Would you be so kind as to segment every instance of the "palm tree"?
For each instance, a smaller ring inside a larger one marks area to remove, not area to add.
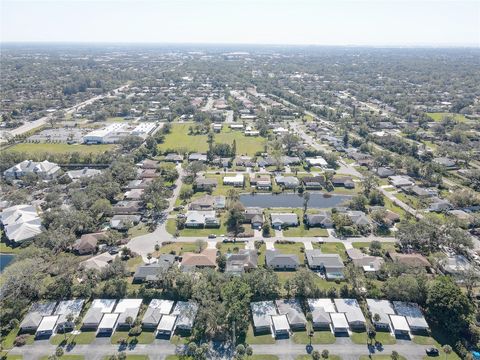
[[[393,360],[399,360],[400,358],[399,353],[396,351],[392,351],[391,358]]]
[[[303,208],[304,216],[306,215],[308,208],[308,203],[310,199],[310,194],[309,192],[305,192],[303,195]]]
[[[236,202],[239,201],[240,197],[238,193],[235,189],[230,189],[227,191],[226,198],[226,199],[229,205],[229,207]]]

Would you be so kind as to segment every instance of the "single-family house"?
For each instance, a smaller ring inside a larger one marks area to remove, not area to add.
[[[271,221],[272,227],[279,230],[286,227],[294,226],[298,226],[299,224],[298,217],[296,213],[271,213],[270,215],[271,217]]]
[[[296,270],[300,264],[298,257],[294,254],[283,254],[276,250],[266,250],[266,266],[273,268],[275,270]]]
[[[105,313],[102,317],[100,322],[98,326],[97,335],[98,336],[108,336],[112,334],[115,330],[117,326],[117,321],[119,317],[119,313]]]
[[[192,200],[189,206],[190,211],[191,210],[204,211],[209,210],[213,210],[224,209],[226,205],[226,201],[224,196],[215,196],[207,194],[199,198]]]
[[[252,302],[250,305],[252,315],[254,334],[271,333],[272,321],[272,316],[277,315],[277,310],[274,301],[262,301],[260,302]]]
[[[343,334],[348,333],[349,329],[349,324],[345,315],[345,313],[338,313],[334,312],[336,313],[329,313],[331,320],[332,329],[335,334]]]
[[[146,282],[157,281],[161,280],[163,274],[172,266],[175,261],[175,256],[170,254],[162,254],[157,260],[156,262],[151,264],[141,265],[137,268],[133,276],[132,283],[139,283]]]
[[[49,316],[44,316],[41,321],[36,331],[35,336],[37,338],[47,338],[54,334],[53,333],[56,327],[57,321],[59,317],[58,315],[51,315]]]
[[[1,222],[4,228],[5,236],[11,241],[15,243],[19,243],[26,240],[31,239],[40,234],[42,230],[41,220],[35,208],[30,205],[16,205],[4,209],[1,213]]]
[[[366,320],[358,302],[356,299],[333,299],[338,312],[340,313],[344,313],[349,325],[351,329],[364,329],[366,325]]]
[[[195,191],[209,191],[218,186],[218,180],[215,178],[205,178],[201,177],[203,178],[197,178],[194,183],[194,187],[193,185]]]
[[[234,274],[240,275],[241,274],[252,269],[257,268],[258,264],[258,255],[256,250],[241,249],[235,254],[227,254],[225,273]]]
[[[223,179],[223,183],[224,185],[228,185],[236,187],[243,187],[244,185],[244,175],[242,174],[237,174],[233,176],[225,176]]]
[[[355,184],[352,178],[350,177],[342,176],[344,177],[336,177],[332,178],[331,183],[332,181],[333,186],[338,187],[343,187],[347,189],[353,189],[355,188]]]
[[[19,179],[28,174],[33,174],[37,175],[40,179],[45,180],[51,180],[57,177],[61,173],[61,169],[58,165],[47,160],[40,162],[35,162],[31,160],[25,160],[4,171],[4,175],[5,179],[9,181]]]
[[[111,254],[107,252],[105,252],[88,259],[80,263],[80,264],[83,268],[87,270],[90,269],[94,269],[99,271],[106,267],[107,266],[112,263],[116,256]]]
[[[366,299],[367,304],[369,311],[371,314],[371,320],[375,327],[380,330],[391,331],[391,326],[390,315],[395,315],[395,311],[392,304],[388,300],[370,299]]]
[[[455,160],[445,157],[436,157],[438,158],[433,158],[432,162],[448,170],[453,170],[458,169],[458,166]]]
[[[255,187],[256,189],[263,190],[270,190],[272,187],[272,182],[270,176],[259,176],[257,177],[251,177],[250,182],[251,187]]]
[[[191,153],[188,158],[188,161],[192,162],[193,161],[207,162],[207,156],[206,154],[196,153]]]
[[[246,207],[244,211],[244,215],[245,221],[246,223],[250,223],[254,229],[261,229],[263,225],[264,221],[263,216],[263,209],[262,209],[258,207]]]
[[[277,176],[275,179],[276,183],[281,187],[287,189],[294,189],[298,187],[300,183],[298,179],[296,177],[290,176]]]
[[[185,270],[197,269],[202,268],[216,268],[217,265],[216,262],[217,249],[204,249],[201,253],[197,253],[189,252],[183,254],[181,264],[181,268]]]
[[[112,214],[115,215],[137,215],[142,213],[143,211],[143,202],[141,201],[121,200],[112,206]],[[142,189],[137,189],[140,190],[144,190]]]
[[[336,254],[328,254],[322,253],[320,249],[315,249],[311,250],[306,250],[305,255],[307,263],[310,269],[315,270],[323,271],[327,279],[330,280],[343,279],[344,277],[343,273],[344,265],[340,255]]]
[[[306,176],[301,179],[303,186],[308,190],[319,190],[324,186],[325,182],[325,180],[323,176]]]
[[[354,265],[361,268],[366,272],[375,272],[380,270],[385,261],[382,257],[372,256],[365,254],[360,250],[355,248],[351,248],[346,250],[347,255]]]
[[[427,332],[429,328],[428,324],[419,307],[417,303],[410,303],[406,302],[394,301],[393,304],[397,315],[403,316],[405,317],[412,333],[420,332],[422,333]]]
[[[53,315],[58,315],[58,319],[56,323],[57,328],[56,329],[57,332],[62,332],[72,330],[75,326],[75,320],[80,314],[84,304],[84,299],[75,299],[71,300],[60,301]],[[69,316],[73,316],[73,321],[68,321]]]
[[[75,181],[80,179],[89,178],[99,175],[103,172],[102,171],[98,169],[84,168],[85,169],[75,170],[71,170],[67,172],[66,171],[66,175],[70,180]]]
[[[190,334],[192,330],[193,326],[198,310],[198,304],[192,301],[184,302],[186,301],[178,301],[175,306],[174,311],[173,309],[172,315],[176,315],[177,317],[175,324],[175,332],[182,334]]]
[[[170,300],[156,299],[152,299],[144,315],[142,320],[142,324],[143,328],[148,329],[156,329],[161,320],[162,316],[170,314],[173,308],[174,302]]]
[[[303,312],[302,307],[298,299],[283,299],[281,300],[276,300],[277,312],[281,315],[286,315],[291,331],[303,330],[306,328],[307,322],[306,318]]]
[[[96,253],[98,249],[97,245],[99,240],[105,239],[105,232],[99,232],[97,233],[83,234],[80,238],[76,240],[72,247],[73,250],[79,255],[92,254]]]
[[[179,154],[174,153],[170,153],[166,155],[165,154],[164,161],[168,162],[172,162],[179,163],[183,161],[183,156]]]
[[[117,230],[126,230],[133,226],[137,225],[140,221],[141,217],[138,215],[115,215],[111,218],[110,223],[110,227]]]
[[[394,186],[398,188],[402,188],[411,186],[415,185],[415,183],[409,176],[401,175],[394,175],[388,177],[390,183]]]
[[[162,315],[160,320],[157,326],[157,337],[169,340],[174,333],[177,316],[175,315]]]
[[[129,323],[129,318],[135,320],[139,312],[142,303],[142,299],[120,299],[117,304],[113,312],[119,314],[117,321],[117,327],[122,328],[130,327],[132,324]]]
[[[397,262],[401,264],[413,267],[422,267],[429,268],[432,266],[431,265],[427,259],[422,255],[417,253],[410,254],[406,254],[393,252],[388,252],[389,257],[395,262]]]
[[[381,178],[387,178],[387,177],[395,175],[395,171],[393,169],[385,167],[378,167],[376,171],[377,175]]]
[[[390,317],[391,326],[395,336],[400,336],[402,337],[409,336],[410,331],[410,327],[407,320],[405,316],[398,315],[392,314]]]
[[[43,318],[43,317],[52,315],[56,307],[57,303],[55,302],[38,302],[33,304],[32,304],[28,312],[22,321],[19,326],[20,332],[36,332]]]
[[[220,223],[216,216],[215,210],[205,211],[201,211],[191,210],[186,212],[186,218],[184,226],[188,228],[219,227]]]
[[[82,328],[89,329],[97,329],[102,321],[104,314],[108,314],[112,312],[114,308],[116,303],[116,299],[95,299],[86,313],[83,319],[83,323]],[[115,322],[116,324],[116,317]]]
[[[313,227],[332,228],[334,224],[330,214],[325,211],[320,211],[320,212],[313,214],[309,214],[305,215],[305,222],[308,227]]]

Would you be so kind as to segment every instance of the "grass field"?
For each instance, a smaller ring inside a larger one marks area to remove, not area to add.
[[[19,360],[23,359],[23,356],[21,355],[10,355],[6,352],[0,352],[0,358],[7,360]]]
[[[129,238],[135,237],[149,233],[149,231],[148,226],[143,223],[139,223],[138,225],[132,227],[128,230],[128,234]]]
[[[227,228],[225,224],[226,219],[225,215],[220,218],[220,227],[216,228],[185,228],[179,231],[180,236],[193,237],[202,237],[207,236],[211,234],[220,235],[227,235]],[[170,234],[174,235],[176,231],[176,223],[175,219],[168,219],[166,225],[166,229]]]
[[[5,243],[1,242],[0,245],[0,253],[7,254],[16,254],[22,251],[23,248],[19,246],[14,248],[9,246]]]
[[[415,343],[421,345],[428,345],[436,347],[439,351],[439,357],[434,357],[426,355],[425,354],[424,359],[434,359],[438,358],[452,360],[460,360],[460,357],[454,352],[448,355],[445,354],[442,348],[443,340],[442,343],[441,343],[432,337],[428,336],[415,335],[412,340]]]
[[[275,243],[274,245],[276,250],[283,254],[293,254],[297,255],[298,261],[299,259],[300,264],[304,264],[305,260],[304,250],[304,246],[303,243],[281,244]]]
[[[245,244],[240,242],[234,243],[226,243],[221,242],[217,243],[216,247],[220,252],[221,254],[234,253],[238,253],[238,250],[243,249],[245,248]]]
[[[288,229],[283,231],[284,236],[289,237],[328,237],[328,232],[326,229],[320,228],[316,228],[318,227],[308,229],[304,224],[300,224],[300,226],[296,227],[292,227]]]
[[[295,358],[297,360],[311,360],[312,358],[312,356],[310,355],[300,355]],[[322,359],[327,360],[341,360],[342,358],[336,355],[332,354],[331,353],[327,359],[326,357],[326,359],[322,357]]]
[[[194,124],[192,123],[185,123],[181,124],[172,124],[171,132],[165,138],[164,143],[158,145],[159,151],[174,150],[181,152],[205,152],[208,150],[207,135],[188,135],[188,128]],[[228,126],[224,125],[222,131],[219,133],[215,133],[215,143],[221,143],[232,144],[235,139],[236,143],[236,151],[237,155],[245,154],[246,155],[255,155],[256,152],[263,151],[265,140],[260,137],[245,137],[241,131],[234,131],[229,129]]]
[[[57,359],[62,360],[83,360],[86,358],[82,355],[64,355],[60,357],[57,357]],[[48,360],[49,356],[43,356],[39,358],[41,359],[39,360]]]
[[[14,347],[14,342],[18,334],[19,329],[18,327],[13,329],[2,339],[1,345],[2,344],[3,349],[10,349]],[[27,346],[34,343],[34,336],[32,335],[28,335],[26,342]]]
[[[139,336],[135,337],[131,337],[128,335],[128,331],[116,331],[111,337],[111,343],[113,344],[117,344],[122,339],[126,339],[128,343],[132,342],[135,343],[135,341],[139,344],[150,344],[155,340],[154,332],[141,331],[143,332]]]
[[[391,345],[396,344],[396,340],[390,333],[386,332],[378,332],[377,331],[375,340],[378,341],[384,345]],[[351,339],[353,343],[360,344],[367,344],[368,338],[367,333],[365,332],[352,332]]]
[[[11,152],[19,152],[29,154],[33,154],[37,155],[43,153],[57,154],[72,153],[77,152],[81,154],[98,154],[115,148],[115,145],[108,144],[102,145],[73,145],[62,143],[21,143],[13,146],[4,151]]]
[[[391,251],[395,252],[395,243],[393,242],[382,242],[381,245],[382,250],[387,251]],[[370,243],[371,242],[353,242],[352,245],[355,248],[359,249],[364,248],[368,251],[368,250]]]
[[[334,335],[329,331],[315,331],[311,341],[312,344],[333,344],[336,340]],[[310,331],[311,327],[311,323],[309,321],[306,331],[294,332],[293,337],[293,342],[297,344],[310,344],[310,338],[308,335]]]
[[[76,335],[72,335],[71,333],[67,333],[67,339],[65,345],[70,344],[84,345],[92,343],[95,339],[96,335],[96,331],[82,331],[81,333]],[[65,340],[65,335],[61,334],[57,334],[50,338],[50,343],[54,345],[58,345],[62,344]]]
[[[318,243],[313,243],[313,247],[316,249],[320,249],[324,253],[332,253],[339,254],[342,259],[342,260],[346,261],[347,259],[346,253],[345,251],[345,247],[342,243],[338,242],[330,242],[322,244]]]
[[[365,355],[363,355],[358,359],[361,360],[369,360],[373,359],[378,360],[390,360],[392,359],[391,355],[373,355],[369,356]],[[400,355],[399,360],[407,360],[405,357],[401,356]]]
[[[250,345],[261,344],[275,344],[275,340],[272,336],[271,334],[260,335],[256,336],[254,334],[252,325],[250,325],[246,336],[245,342]]]
[[[179,243],[174,243],[163,246],[161,246],[159,253],[162,254],[168,254],[172,251],[175,251],[176,255],[180,255],[186,252],[191,252],[195,251],[197,247],[195,243],[193,242],[189,243],[185,242],[177,242]]]
[[[437,122],[442,121],[443,118],[447,116],[452,117],[455,121],[462,122],[468,121],[468,120],[464,115],[451,113],[427,113],[428,116],[433,120]]]

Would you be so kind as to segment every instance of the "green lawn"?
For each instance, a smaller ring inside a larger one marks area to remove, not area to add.
[[[395,243],[393,242],[381,242],[381,244],[382,250],[387,251],[391,251],[395,252]],[[368,250],[370,243],[371,242],[353,242],[352,245],[353,247],[358,249],[363,248],[365,248],[368,252]]]
[[[139,223],[138,225],[131,227],[128,231],[128,237],[131,238],[146,234],[150,232],[148,226],[143,223]]]
[[[443,350],[442,347],[441,343],[440,343],[432,337],[428,336],[416,335],[414,335],[412,341],[417,344],[423,345],[427,345],[436,347],[439,351],[439,357],[434,357],[426,355],[425,354],[424,359],[436,359],[438,358],[443,359],[456,360],[460,360],[460,357],[454,352],[453,352],[446,357],[446,355]]]
[[[84,345],[92,343],[95,339],[96,335],[96,331],[82,331],[81,333],[76,335],[72,335],[71,333],[67,333],[67,337],[66,344],[71,344]],[[50,338],[50,343],[54,345],[58,345],[62,344],[65,340],[65,335],[61,334],[57,334]]]
[[[312,344],[333,344],[336,340],[334,335],[329,331],[315,331],[311,341]],[[293,337],[293,342],[299,344],[310,344],[310,338],[308,335],[311,328],[311,324],[309,323],[306,331],[298,332],[294,332]]]
[[[269,334],[255,336],[253,330],[253,328],[250,324],[246,337],[245,342],[250,345],[263,344],[275,344],[275,339],[271,336],[273,335]]]
[[[128,331],[116,331],[111,337],[111,343],[113,344],[117,344],[122,339],[126,339],[128,343],[132,342],[135,343],[135,339],[136,340],[138,344],[150,344],[155,340],[154,332],[141,331],[143,332],[139,336],[135,337],[131,337],[128,335]]]
[[[7,254],[16,254],[22,251],[23,249],[22,247],[18,246],[14,248],[7,245],[6,243],[2,242],[0,244],[0,253]]]
[[[347,258],[345,250],[346,250],[344,245],[342,244],[344,243],[336,242],[329,242],[327,243],[322,243],[324,244],[317,243],[313,243],[313,247],[317,249],[322,249],[320,250],[324,253],[332,253],[339,254],[343,261],[347,260]]]
[[[312,358],[312,356],[310,355],[300,355],[295,358],[297,360],[311,360]],[[336,355],[330,354],[328,358],[324,360],[341,360],[342,358]],[[322,351],[320,350],[319,350],[320,352]],[[322,359],[324,359],[323,357]]]
[[[328,237],[328,231],[325,229],[316,227],[308,229],[304,224],[299,225],[301,226],[296,227],[292,227],[288,229],[283,231],[284,236],[289,237]]]
[[[378,360],[392,360],[391,355],[373,355],[369,356],[365,355],[363,355],[358,359],[361,360],[369,360],[373,359]],[[398,358],[401,360],[407,360],[405,357],[401,356]]]
[[[131,355],[127,355],[126,358],[128,360],[149,360],[149,356],[147,355],[137,355],[129,354]],[[105,358],[104,356],[104,360],[109,360],[110,356],[106,356]],[[185,358],[181,358],[182,360]]]
[[[346,280],[337,282],[333,281],[328,281],[316,275],[315,278],[315,283],[317,287],[327,292],[332,287],[339,291],[343,285],[347,283]],[[284,291],[283,295],[287,295],[283,289],[285,284],[288,279],[292,279],[296,273],[295,271],[278,271],[276,273],[278,277],[280,284],[282,290]]]
[[[160,249],[159,254],[168,254],[175,250],[175,255],[180,255],[186,252],[191,252],[195,251],[197,247],[195,243],[193,242],[176,242],[178,243],[173,243],[166,245],[162,245]]]
[[[190,337],[186,337],[178,335],[173,335],[170,340],[171,343],[177,345],[187,345],[190,341]]]
[[[18,335],[19,328],[17,327],[8,333],[2,340],[2,345],[4,349],[10,349],[14,347],[14,342],[16,338]],[[28,345],[30,345],[34,343],[34,336],[30,334],[29,334],[27,338],[26,343]]]
[[[385,208],[397,214],[403,219],[406,217],[407,213],[407,212],[395,204],[389,199],[386,197],[384,197]]]
[[[21,355],[10,355],[6,352],[0,352],[0,358],[1,358],[5,357],[6,360],[22,360],[23,358],[23,356]]]
[[[260,253],[258,257],[258,266],[264,266],[265,264],[265,259],[266,245],[264,244],[256,251]]]
[[[303,243],[281,244],[275,243],[274,245],[276,250],[283,254],[293,254],[297,255],[298,261],[299,259],[300,264],[304,264],[305,258],[304,251],[304,247]]]
[[[97,154],[102,153],[115,148],[115,145],[108,144],[102,145],[73,145],[62,143],[22,143],[12,146],[5,151],[14,152],[20,152],[29,154],[36,155],[43,153],[57,154],[72,153],[77,152],[81,154],[90,154],[88,153]]]
[[[137,266],[143,265],[144,263],[142,256],[137,256],[132,258],[131,258],[127,261],[126,266],[128,271],[133,272],[139,267]],[[152,249],[152,253],[153,251],[155,249]]]
[[[86,358],[82,355],[64,355],[62,356],[57,358],[57,359],[62,360],[83,360]],[[39,360],[48,360],[49,356],[43,356],[39,358],[41,359]]]
[[[225,235],[228,233],[227,228],[225,223],[226,221],[226,216],[225,214],[220,217],[220,227],[216,228],[185,228],[179,231],[180,236],[193,237],[202,237],[207,236],[211,234],[220,235]],[[166,229],[170,234],[174,235],[176,231],[176,223],[175,219],[168,219],[166,225]]]
[[[231,242],[227,243],[226,243],[221,242],[217,243],[216,248],[219,250],[221,254],[233,253],[237,253],[239,249],[244,249],[245,247],[245,243],[238,242],[234,243]]]
[[[121,117],[110,117],[106,119],[106,122],[112,123],[117,122],[124,122],[126,121],[125,118]]]
[[[391,345],[396,344],[396,340],[390,333],[386,332],[378,332],[377,331],[375,340],[376,340],[383,344],[384,345]],[[366,332],[352,332],[351,339],[353,343],[360,344],[366,344],[368,340],[368,337]]]
[[[208,150],[207,135],[188,135],[188,131],[189,127],[195,125],[192,123],[184,123],[180,124],[172,124],[171,132],[166,136],[164,142],[158,145],[159,151],[172,150],[183,152],[205,152]],[[247,137],[243,135],[243,132],[231,130],[225,125],[220,133],[215,133],[214,139],[217,144],[221,143],[232,144],[235,139],[236,143],[236,151],[237,155],[245,154],[251,156],[260,151],[264,151],[264,144],[266,140],[260,137]]]
[[[427,113],[428,116],[433,120],[437,122],[442,121],[445,116],[447,116],[452,117],[455,121],[462,122],[468,121],[468,120],[465,116],[461,114],[449,113]]]

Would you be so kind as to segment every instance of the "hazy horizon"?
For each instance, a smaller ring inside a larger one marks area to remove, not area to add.
[[[455,1],[424,0],[420,1],[342,0],[338,1],[326,0],[321,1],[305,0],[292,1],[284,0],[206,0],[202,1],[188,0],[141,0],[137,1],[117,0],[4,0],[1,4],[1,43],[46,43],[89,44],[228,45],[315,46],[374,47],[480,47],[480,2],[467,0]]]

